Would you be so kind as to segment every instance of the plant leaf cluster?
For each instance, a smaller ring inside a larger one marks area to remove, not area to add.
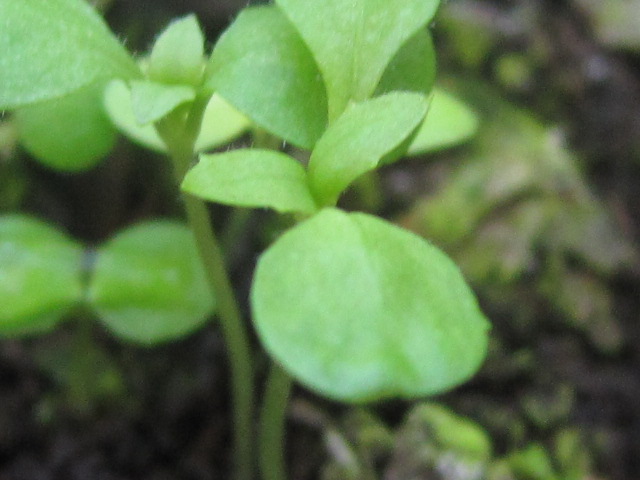
[[[0,47],[3,53],[0,63],[4,75],[0,76],[0,109],[13,109],[22,146],[39,161],[50,168],[66,171],[79,171],[93,167],[111,151],[116,139],[115,125],[130,138],[146,147],[165,152],[167,148],[151,124],[196,98],[204,71],[204,39],[196,19],[191,15],[173,22],[158,38],[148,57],[138,61],[132,57],[108,29],[101,17],[89,6],[76,0],[56,0],[52,2],[1,0],[0,5],[1,30]],[[204,151],[229,142],[244,132],[248,126],[247,120],[218,96],[213,96],[204,117],[197,141],[197,151]]]
[[[301,0],[277,0],[274,5],[246,9],[221,37],[207,60],[202,32],[193,15],[173,21],[159,36],[147,57],[136,62],[118,43],[95,12],[78,0],[24,1],[0,0],[0,48],[4,52],[0,66],[11,72],[0,80],[0,108],[36,109],[40,102],[75,102],[84,89],[108,83],[105,106],[114,123],[133,139],[174,156],[180,177],[195,151],[230,140],[252,124],[310,153],[308,166],[284,153],[253,149],[206,155],[184,176],[183,191],[207,200],[242,207],[269,208],[294,215],[300,222],[274,242],[259,260],[251,296],[253,319],[268,352],[289,372],[306,385],[330,397],[350,401],[375,400],[392,396],[413,397],[440,392],[465,380],[478,368],[486,352],[488,324],[457,267],[438,249],[414,235],[364,213],[347,213],[335,207],[342,193],[359,177],[410,152],[415,154],[465,139],[475,127],[469,114],[463,131],[448,138],[446,134],[456,128],[463,108],[441,95],[434,107],[443,117],[452,116],[444,133],[422,134],[435,78],[435,55],[427,28],[439,4],[438,0],[401,0],[391,3],[372,0],[308,2]],[[191,243],[177,240],[173,229],[141,225],[100,248],[85,296],[109,328],[125,338],[164,340],[193,329],[213,306],[200,284],[191,251],[170,253],[170,248]],[[69,153],[50,144],[41,150],[58,151],[53,166],[77,170],[91,162],[66,163]],[[153,326],[141,320],[153,316],[159,319]],[[39,31],[25,40],[23,32],[35,29]],[[42,48],[54,32],[54,43]],[[54,103],[41,108],[60,109]]]
[[[168,341],[184,336],[199,328],[213,313],[214,301],[207,287],[191,233],[183,224],[167,221],[146,222],[124,230],[95,250],[89,250],[52,226],[30,217],[15,214],[0,217],[0,302],[3,306],[0,316],[0,336],[31,335],[51,330],[71,312],[83,306],[94,312],[102,324],[121,339],[147,345]]]
[[[348,478],[358,480],[377,478],[375,472],[381,470],[388,478],[428,478],[441,475],[451,478],[470,480],[476,479],[501,480],[581,480],[594,473],[588,444],[575,429],[560,429],[548,444],[532,443],[509,449],[506,454],[497,455],[487,432],[482,426],[442,405],[431,403],[420,403],[411,408],[400,425],[393,430],[368,410],[358,408],[347,413],[337,424],[315,407],[305,405],[305,413],[313,414],[317,420],[313,426],[321,429],[330,456],[322,470],[321,479],[328,480]]]
[[[434,56],[425,26],[431,19],[438,2],[401,2],[384,10],[371,1],[354,2],[346,7],[334,1],[312,6],[300,1],[280,1],[276,5],[246,9],[222,37],[214,49],[205,76],[212,88],[264,129],[311,152],[307,168],[286,154],[250,149],[200,156],[200,162],[185,175],[182,190],[214,202],[245,207],[265,207],[307,218],[279,238],[259,259],[252,289],[252,311],[257,331],[269,353],[296,379],[330,397],[350,401],[368,401],[392,396],[415,397],[440,392],[466,379],[478,368],[486,349],[486,323],[473,296],[456,267],[434,247],[400,229],[368,215],[346,213],[334,208],[341,194],[356,178],[404,155],[427,114],[435,69]],[[330,33],[318,25],[321,20],[336,26]],[[418,56],[403,48],[404,44],[417,45]]]

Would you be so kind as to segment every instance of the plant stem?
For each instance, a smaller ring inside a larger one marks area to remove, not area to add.
[[[234,476],[235,480],[253,480],[253,403],[254,391],[253,364],[248,336],[229,277],[222,252],[212,226],[208,210],[205,203],[197,198],[183,193],[186,214],[196,241],[199,253],[205,269],[208,281],[217,301],[217,310],[226,344],[231,369],[232,399],[234,410],[233,432]],[[156,124],[156,129],[165,142],[173,162],[177,181],[180,184],[193,159],[195,141],[199,132],[203,113],[208,101],[208,97],[196,99],[188,112],[175,111]]]
[[[292,379],[278,364],[272,363],[266,386],[261,414],[260,436],[259,440],[260,454],[260,469],[263,480],[283,480],[287,479],[286,472],[284,450],[284,441],[286,412],[292,384]]]
[[[252,478],[253,468],[252,442],[253,436],[253,368],[247,332],[243,324],[235,296],[228,277],[222,253],[212,228],[207,208],[203,202],[189,195],[185,195],[184,200],[187,213],[210,284],[216,296],[218,312],[231,366],[232,393],[234,409],[234,470],[236,480],[248,480]]]

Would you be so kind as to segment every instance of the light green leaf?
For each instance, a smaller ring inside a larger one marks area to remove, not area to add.
[[[191,87],[183,85],[168,85],[147,81],[133,81],[131,84],[131,101],[133,112],[138,124],[144,125],[156,122],[171,112],[180,105],[192,101],[195,97],[195,90]]]
[[[428,31],[421,29],[401,47],[386,69],[377,87],[375,96],[394,91],[409,91],[427,94],[431,92],[435,81],[436,71],[436,55],[432,40]]]
[[[117,78],[135,78],[141,76],[138,67],[98,14],[84,0],[0,0],[0,95],[0,109],[13,108],[30,103],[62,96],[100,79]]]
[[[264,129],[300,147],[311,149],[326,127],[327,119],[326,93],[320,74],[309,51],[295,30],[277,8],[270,6],[245,9],[231,26],[222,36],[214,49],[206,75],[208,85]]]
[[[314,55],[327,87],[330,122],[338,117],[345,109],[350,101],[360,102],[371,96],[390,61],[405,42],[432,19],[440,0],[355,0],[347,2],[343,0],[325,0],[321,2],[310,2],[306,0],[276,0],[276,4],[280,7],[295,26]]]
[[[0,336],[16,336],[40,333],[52,329],[61,319],[67,311],[80,301],[83,290],[81,282],[81,267],[83,252],[80,246],[58,230],[40,221],[20,215],[0,215],[0,306]]]
[[[247,131],[251,124],[248,118],[242,114],[218,95],[214,94],[208,104],[203,117],[200,132],[195,144],[195,152],[203,152],[229,143]]]
[[[113,123],[126,135],[132,140],[147,148],[166,153],[166,147],[152,125],[139,125],[133,112],[131,93],[124,81],[116,80],[110,83],[106,89],[104,102],[106,110]],[[214,94],[210,101],[204,114],[200,133],[195,145],[196,151],[201,152],[226,144],[243,133],[250,126],[247,118],[218,96]]]
[[[488,323],[480,311],[473,295],[455,264],[439,250],[415,235],[374,217],[363,214],[349,214],[333,209],[326,209],[284,234],[263,254],[258,263],[251,298],[255,327],[267,350],[288,372],[305,385],[331,398],[346,401],[368,401],[391,397],[413,398],[442,392],[469,378],[478,368],[486,352]]]
[[[459,100],[441,89],[436,88],[426,117],[411,144],[407,153],[409,155],[417,155],[447,148],[466,141],[475,135],[478,127],[478,119],[474,112]]]
[[[395,92],[355,105],[341,116],[327,131],[319,141],[311,156],[309,167],[310,184],[318,202],[324,205],[334,204],[341,193],[351,182],[364,173],[376,168],[383,157],[393,151],[405,141],[419,125],[428,109],[425,97],[419,94]]]
[[[105,326],[120,338],[138,343],[149,345],[172,340],[193,332],[204,324],[213,311],[214,301],[208,287],[191,232],[183,224],[167,221],[157,221],[134,226],[122,232],[99,249],[89,293],[90,300]]]
[[[314,213],[317,209],[307,183],[305,168],[296,160],[284,154],[269,150],[245,149],[210,155],[201,155],[199,163],[188,172],[182,184],[182,190],[210,201],[243,207],[265,207],[272,208],[282,213],[291,212]]]
[[[154,45],[150,55],[147,73],[150,80],[161,83],[172,84],[184,84],[196,87],[201,83],[205,65],[204,54],[204,38],[196,17],[192,14],[173,21],[159,36]]]
[[[420,427],[427,432],[430,439],[440,451],[453,452],[463,460],[469,462],[488,462],[492,455],[492,447],[491,440],[482,427],[469,419],[458,415],[441,405],[425,403],[412,408],[408,422],[415,428]]]
[[[116,132],[104,111],[102,101],[104,83],[100,82],[81,88],[66,96],[35,103],[22,107],[15,111],[15,117],[22,145],[37,159],[43,164],[58,170],[69,171],[79,171],[93,167],[111,151],[116,139]]]

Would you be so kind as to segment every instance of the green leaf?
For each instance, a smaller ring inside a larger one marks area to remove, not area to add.
[[[156,41],[150,55],[147,73],[150,80],[161,83],[172,84],[182,84],[197,86],[201,83],[205,65],[204,56],[204,38],[196,17],[192,14],[173,21],[161,34]]]
[[[0,109],[13,108],[30,103],[62,96],[100,79],[117,78],[136,78],[140,76],[139,69],[131,57],[110,31],[102,19],[84,0],[0,0],[0,85]]]
[[[481,426],[466,418],[457,415],[443,406],[435,404],[424,404],[414,407],[411,411],[409,421],[424,429],[433,442],[441,451],[454,452],[464,460],[468,462],[488,462],[492,455],[492,446],[490,438]]]
[[[458,99],[443,90],[436,88],[426,117],[411,144],[407,153],[409,155],[418,155],[447,148],[465,142],[475,135],[479,123],[476,114]]]
[[[243,207],[270,207],[282,213],[291,212],[314,213],[317,209],[307,183],[305,168],[296,160],[284,154],[269,150],[246,149],[211,155],[201,155],[199,163],[188,172],[182,184],[182,190],[210,201]]]
[[[104,102],[107,113],[118,129],[132,140],[147,148],[166,153],[166,147],[152,125],[140,125],[137,121],[133,112],[131,93],[125,82],[116,79],[107,86]],[[208,105],[203,118],[201,129],[195,148],[199,153],[228,143],[243,133],[250,126],[247,118],[214,93]]]
[[[194,88],[183,85],[166,85],[149,81],[133,81],[131,84],[131,101],[133,112],[138,124],[144,125],[156,122],[171,112],[179,106],[194,99],[196,94]]]
[[[105,83],[99,82],[82,88],[66,96],[35,103],[22,107],[15,111],[15,118],[20,134],[21,143],[33,156],[46,166],[65,171],[80,171],[93,167],[111,151],[116,139],[116,131],[103,110],[102,97]]]
[[[319,141],[311,156],[309,167],[310,184],[318,202],[325,205],[335,204],[338,197],[349,184],[363,173],[375,169],[383,157],[393,151],[405,141],[419,125],[427,110],[427,103],[424,96],[413,93],[403,93],[395,92],[355,105],[341,116],[327,131]]]
[[[325,88],[311,54],[295,30],[279,10],[274,7],[258,7],[244,10],[219,40],[213,52],[206,76],[208,85],[264,129],[300,147],[310,149],[325,130],[327,121],[327,109]]]
[[[430,34],[425,30],[418,30],[415,35],[404,44],[387,67],[376,89],[375,96],[394,91],[409,91],[427,94],[431,92],[435,81],[436,71],[436,54]]]
[[[203,152],[229,143],[247,131],[251,124],[248,118],[242,114],[218,95],[214,94],[208,104],[203,117],[200,132],[195,144],[195,152]]]
[[[0,336],[16,336],[40,333],[52,329],[61,319],[67,311],[80,301],[83,291],[81,279],[82,249],[78,244],[56,229],[40,221],[16,214],[0,216],[0,306]]]
[[[89,293],[89,297],[102,322],[116,335],[125,340],[148,345],[169,341],[193,332],[204,324],[213,311],[214,301],[208,287],[191,232],[183,224],[167,221],[157,221],[138,225],[123,231],[99,249]]]
[[[528,480],[559,480],[555,473],[550,459],[548,454],[542,445],[534,443],[524,449],[511,454],[507,458],[508,463],[514,472],[517,478],[525,478]]]
[[[330,120],[337,118],[345,109],[350,101],[360,102],[371,96],[390,61],[407,40],[432,19],[440,0],[355,0],[347,2],[343,0],[325,0],[321,2],[310,2],[306,0],[276,0],[276,4],[280,7],[295,26],[314,55],[327,87]]]
[[[258,262],[251,298],[255,327],[267,350],[288,372],[305,385],[331,398],[346,401],[367,401],[390,397],[415,398],[444,391],[469,378],[478,368],[486,352],[488,323],[480,311],[473,295],[455,264],[439,250],[415,235],[374,217],[363,214],[349,214],[333,209],[326,209],[283,235],[265,252]]]

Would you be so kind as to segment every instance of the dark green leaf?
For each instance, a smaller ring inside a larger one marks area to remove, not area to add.
[[[182,190],[210,201],[245,207],[269,207],[281,212],[292,212],[313,213],[317,209],[308,186],[306,173],[302,165],[294,159],[284,154],[269,150],[247,149],[211,155],[201,155],[199,163],[188,172],[182,185]]]
[[[0,95],[0,108],[13,108],[30,103],[62,96],[102,78],[135,78],[140,76],[139,69],[131,57],[110,31],[102,19],[84,0],[0,0]]]
[[[296,145],[311,149],[326,127],[327,117],[326,95],[323,82],[309,51],[295,30],[279,10],[274,7],[260,7],[244,10],[219,40],[212,55],[207,74],[207,83],[222,96],[263,128]]]
[[[409,91],[427,94],[431,92],[435,81],[436,69],[436,54],[430,34],[425,30],[421,29],[402,46],[386,69],[376,89],[376,96],[393,91]]]
[[[419,94],[396,92],[357,104],[347,111],[330,127],[317,144],[312,154],[309,165],[310,184],[317,200],[324,205],[335,204],[339,195],[354,180],[365,172],[375,169],[382,158],[404,142],[419,125],[428,109],[425,97]]]
[[[171,340],[189,334],[202,326],[212,313],[214,302],[206,281],[191,232],[182,224],[166,221],[157,221],[138,225],[120,233],[108,243],[99,249],[93,278],[90,287],[89,297],[101,320],[114,334],[126,340],[149,345]]]
[[[327,87],[330,120],[337,118],[345,109],[350,101],[361,102],[372,95],[387,66],[403,44],[432,19],[440,0],[355,0],[347,2],[343,0],[324,0],[320,2],[310,2],[306,0],[275,0],[296,27],[314,55]]]
[[[259,335],[269,353],[291,374],[307,386],[334,399],[350,401],[365,401],[391,397],[413,398],[438,393],[454,386],[469,378],[478,368],[486,352],[488,323],[480,311],[474,296],[454,263],[439,250],[415,235],[374,217],[363,214],[349,214],[333,209],[327,209],[282,235],[264,254],[258,262],[251,298],[254,320]]]
[[[195,15],[188,15],[171,23],[161,34],[156,41],[150,55],[147,72],[151,81],[169,84],[184,84],[194,86],[198,86],[201,81],[205,66],[204,55],[204,37]]]
[[[69,171],[79,171],[92,167],[109,153],[116,141],[116,132],[104,111],[102,103],[103,81],[80,89],[66,96],[31,104],[20,108],[14,113],[19,130],[21,143],[32,155],[44,164],[55,169]]]
[[[53,328],[63,315],[81,299],[83,290],[81,279],[82,248],[58,230],[38,220],[18,215],[6,215],[0,217],[0,336],[15,336],[39,333]]]

